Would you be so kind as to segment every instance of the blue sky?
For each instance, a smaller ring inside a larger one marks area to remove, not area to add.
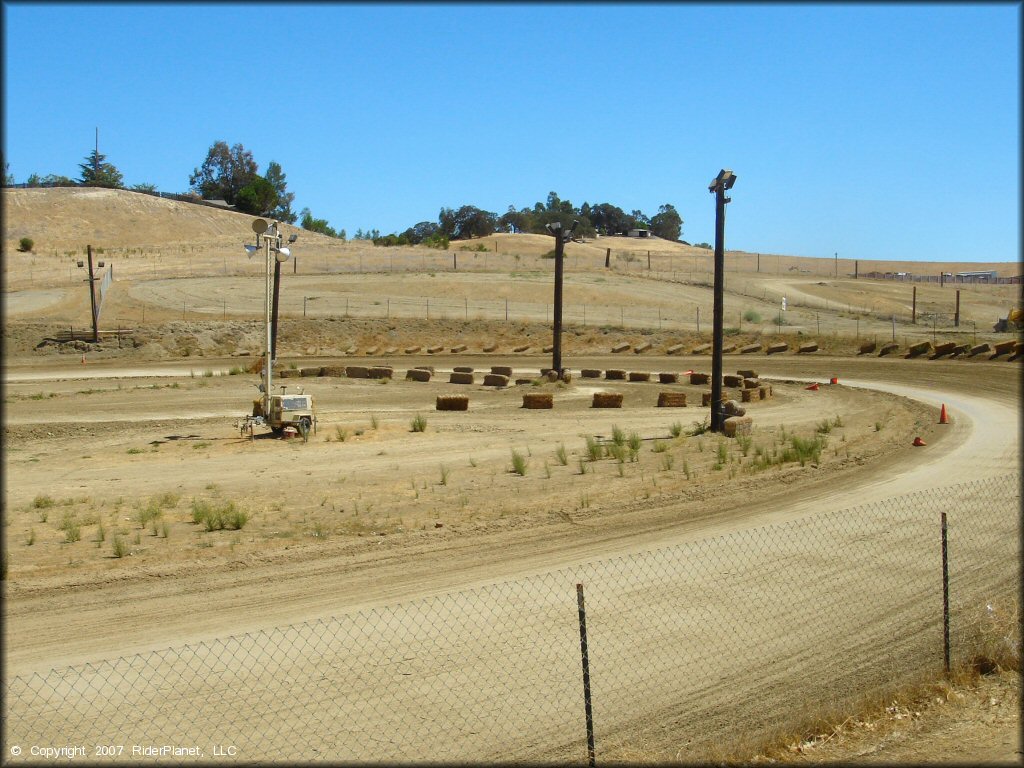
[[[4,3],[4,158],[19,183],[32,173],[76,176],[99,127],[100,151],[123,172],[126,184],[151,183],[165,191],[184,191],[214,140],[244,144],[264,170],[271,159],[281,163],[296,203],[351,235],[359,228],[395,232],[467,203],[498,213],[544,201],[551,190],[576,204],[607,202],[653,215],[662,203],[673,203],[684,219],[683,238],[691,242],[714,240],[714,204],[706,186],[723,166],[738,175],[728,210],[727,247],[769,253],[873,259],[1009,261],[1020,255],[1020,4],[635,5],[73,4]]]

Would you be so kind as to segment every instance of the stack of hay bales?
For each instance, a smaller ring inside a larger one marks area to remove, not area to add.
[[[469,396],[465,395],[438,395],[436,399],[436,410],[442,411],[468,411]]]

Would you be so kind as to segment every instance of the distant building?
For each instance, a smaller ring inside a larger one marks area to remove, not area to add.
[[[960,272],[956,273],[956,277],[971,280],[995,280],[997,277],[997,271],[978,271]]]
[[[628,235],[629,237],[642,238],[647,238],[652,236],[649,229],[634,228],[629,230]]]

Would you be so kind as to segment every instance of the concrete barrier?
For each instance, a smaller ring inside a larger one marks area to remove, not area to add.
[[[684,344],[676,344],[671,346],[666,349],[666,354],[670,355],[674,355],[678,354],[682,352],[684,348]]]
[[[909,347],[906,357],[909,358],[915,358],[927,353],[931,348],[931,343],[927,341],[923,341],[914,344]]]
[[[679,374],[672,372],[660,372],[658,375],[658,381],[662,384],[673,384],[678,382]]]
[[[1000,355],[1012,352],[1014,346],[1017,342],[1014,340],[1009,340],[997,343],[993,347],[993,354],[990,359],[1000,356]]]
[[[525,352],[529,350],[529,345],[520,345],[513,348],[513,351],[517,353],[521,353]]]
[[[485,374],[483,384],[485,386],[505,387],[508,386],[509,376],[491,373],[492,374]]]
[[[992,349],[988,343],[983,343],[975,346],[971,347],[969,355],[972,357],[985,352],[988,352]]]
[[[931,359],[938,359],[953,352],[957,345],[956,342],[944,342],[939,344],[935,345]]]
[[[640,371],[632,371],[628,373],[628,380],[631,382],[646,382],[650,381],[650,372]]]
[[[393,347],[389,347],[384,350],[384,354],[389,356],[397,354],[398,350],[397,348]]]
[[[432,372],[424,369],[408,369],[406,375],[406,379],[419,382],[429,382],[432,376]]]
[[[762,349],[762,345],[759,343],[753,343],[745,346],[741,348],[741,354],[748,354],[760,352]]]
[[[389,366],[375,366],[368,369],[368,377],[372,379],[393,379],[393,369]]]
[[[513,374],[513,370],[511,366],[491,366],[490,371],[491,374],[500,375],[507,377],[511,377]]]
[[[789,349],[788,343],[784,342],[777,342],[771,344],[767,346],[766,351],[768,355],[785,352]]]
[[[704,345],[699,345],[691,350],[691,354],[697,355],[698,354],[706,354],[711,352],[712,348],[712,344],[702,344]]]
[[[364,354],[368,356],[376,355],[379,349],[376,345],[367,349]]]
[[[300,376],[305,377],[317,377],[322,375],[322,366],[315,366],[311,367],[305,367],[300,369]]]
[[[346,349],[346,355],[353,355],[357,354],[358,350],[356,346],[351,346]]]
[[[619,353],[627,351],[632,348],[630,343],[622,342],[612,347],[611,352],[614,353]]]
[[[451,353],[458,353],[465,352],[468,347],[464,344],[460,344],[450,348]]]
[[[626,371],[622,369],[609,369],[605,371],[605,376],[606,380],[626,380]]]
[[[876,343],[873,341],[867,342],[861,344],[859,348],[858,354],[861,355],[866,354],[870,354],[876,350]]]
[[[534,393],[527,393],[523,395],[523,400],[522,407],[528,409],[553,409],[553,395],[550,393],[536,392]]]
[[[490,342],[482,347],[482,351],[486,353],[491,353],[497,350],[498,346],[496,342]]]
[[[956,357],[965,353],[970,349],[970,345],[965,343],[955,346],[951,353],[950,352],[951,357]]]
[[[603,372],[599,369],[581,369],[581,378],[600,378]]]
[[[421,350],[421,346],[416,345],[405,348],[405,354],[412,354],[417,353]]]
[[[345,372],[348,378],[369,378],[369,369],[365,366],[346,366]]]
[[[439,353],[443,351],[444,347],[443,345],[434,345],[436,346],[427,347],[426,352],[429,354],[435,354]]]
[[[548,354],[552,353],[554,348],[553,345],[545,345],[542,349],[542,354]]]
[[[710,376],[708,373],[694,372],[690,374],[689,384],[693,385],[708,384],[710,380]]]
[[[809,342],[800,345],[798,349],[798,353],[802,354],[811,353],[818,351],[819,347],[816,342]]]
[[[898,343],[892,342],[883,345],[879,351],[878,357],[886,356],[895,352],[898,351],[899,347]]]
[[[644,352],[650,350],[652,346],[650,342],[642,342],[642,343],[634,347],[634,353],[639,354]]]
[[[474,384],[475,379],[473,373],[457,372],[450,373],[449,383],[454,384]]]
[[[321,370],[321,376],[330,377],[341,377],[345,376],[345,366],[324,366]]]
[[[725,344],[722,349],[723,354],[732,353],[737,350],[737,346],[734,342],[729,344]]]
[[[439,395],[436,399],[436,410],[443,411],[468,411],[469,398],[465,395]]]
[[[680,392],[660,392],[658,398],[657,407],[686,407],[686,393]]]
[[[621,408],[623,399],[622,393],[604,392],[593,393],[592,408]]]

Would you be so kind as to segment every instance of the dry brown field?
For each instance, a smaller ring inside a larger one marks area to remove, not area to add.
[[[710,252],[674,243],[610,238],[567,246],[563,362],[575,373],[570,383],[544,381],[539,371],[550,364],[551,240],[540,236],[498,235],[440,251],[339,242],[303,231],[283,272],[278,363],[283,370],[369,364],[394,366],[392,381],[316,375],[275,380],[315,394],[319,422],[309,441],[243,436],[235,425],[257,395],[258,375],[247,371],[262,352],[263,266],[245,259],[252,217],[130,193],[93,190],[4,190],[4,488],[6,672],[14,676],[250,632],[537,574],[577,563],[679,544],[1020,470],[1020,362],[1001,357],[905,358],[913,342],[995,343],[1014,337],[992,332],[992,324],[1021,302],[1020,286],[961,285],[961,326],[952,327],[953,286],[917,286],[918,323],[910,323],[911,284],[852,278],[853,262],[760,254],[729,253],[726,281],[727,373],[752,367],[773,390],[772,398],[745,403],[755,426],[748,446],[699,430],[709,413],[686,371],[710,372],[710,356],[692,351],[711,337]],[[62,340],[64,330],[86,331],[90,304],[77,267],[87,243],[116,271],[101,314],[102,344]],[[1012,737],[990,752],[965,736],[956,746],[933,735],[912,758],[954,754],[1004,760],[1020,748]],[[754,455],[771,452],[793,435],[813,439],[828,434],[816,461],[755,466]],[[203,530],[191,513],[202,505],[232,505],[247,517],[238,530]],[[1015,264],[878,264],[860,261],[859,270],[991,269],[1017,274]],[[587,441],[607,441],[618,429],[637,441],[624,458],[592,456]],[[581,378],[585,368],[652,372],[651,383]],[[509,387],[482,386],[491,365],[514,368]],[[467,412],[436,411],[437,396],[468,394]],[[622,392],[621,410],[592,409],[593,394]],[[524,410],[523,395],[549,392],[552,410]],[[660,392],[685,393],[686,408],[657,408]],[[899,343],[893,355],[858,354],[863,343]],[[473,385],[448,383],[456,366],[473,367]],[[434,366],[431,382],[406,381],[407,369]],[[16,252],[22,235],[35,238],[34,253]],[[994,730],[999,739],[1017,730],[1009,717]],[[768,355],[763,346],[787,341],[787,352]],[[680,374],[678,383],[657,384],[662,372]],[[950,425],[937,423],[942,404],[953,414]],[[814,341],[819,351],[800,355],[795,347]],[[426,430],[412,432],[414,417],[426,418]],[[784,323],[776,323],[782,298],[788,299]],[[986,714],[964,706],[981,728]]]

